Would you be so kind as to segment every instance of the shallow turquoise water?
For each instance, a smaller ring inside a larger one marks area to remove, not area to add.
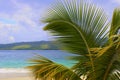
[[[72,55],[65,52],[58,50],[0,50],[0,68],[23,68],[31,64],[28,63],[28,60],[33,57],[36,53],[40,55],[48,58],[56,62],[64,65],[68,67],[72,66],[74,63],[75,62],[71,61],[65,59],[66,57]]]

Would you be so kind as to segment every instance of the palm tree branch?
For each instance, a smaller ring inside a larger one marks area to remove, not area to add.
[[[89,58],[90,58],[91,64],[93,71],[94,72],[94,64],[93,64],[93,60],[92,61],[91,52],[90,52],[90,48],[82,32],[82,30],[80,29],[80,27],[78,27],[74,24],[67,21],[61,21],[62,20],[54,21],[50,23],[46,27],[44,27],[44,30],[48,30],[53,28],[53,26],[55,26],[61,24],[62,23],[70,25],[69,27],[71,26],[72,27],[74,28],[75,31],[79,34],[80,37],[82,37],[83,40],[84,41],[85,46],[86,46],[89,56]],[[61,27],[63,27],[61,26]],[[55,28],[55,27],[54,28]]]
[[[113,13],[112,21],[110,29],[109,37],[111,37],[113,35],[117,34],[119,29],[120,29],[120,16],[119,12],[120,14],[120,9],[118,8],[116,8]],[[113,39],[110,39],[110,42],[113,42]]]
[[[44,79],[47,80],[45,79],[53,80],[51,79],[60,80],[67,80],[65,79],[70,78],[70,80],[75,80],[73,79],[77,80],[81,80],[79,76],[70,69],[66,67],[65,66],[52,61],[42,56],[39,56],[35,57],[36,58],[30,60],[30,63],[33,65],[26,67],[29,68],[31,71],[32,69],[33,74],[34,74],[36,79]]]
[[[111,67],[112,67],[116,57],[117,56],[119,55],[115,54],[114,54],[109,64],[108,65],[104,75],[103,80],[106,80],[108,77],[108,75],[110,71]]]
[[[112,76],[113,76],[116,71],[118,71],[119,73],[120,70],[117,68],[120,67],[120,53],[119,55],[120,51],[120,47],[117,47],[117,43],[114,43],[108,46],[109,47],[100,48],[92,49],[94,50],[98,50],[93,52],[98,53],[96,55],[96,59],[94,61],[95,67],[95,71],[97,78],[98,79],[103,80],[101,79],[106,80]],[[99,76],[103,77],[100,79]],[[117,76],[115,79],[118,78]]]
[[[43,17],[43,22],[48,23],[52,22],[53,21],[59,20],[68,21],[75,24],[80,26],[82,31],[87,34],[87,38],[91,43],[89,45],[90,47],[93,46],[91,47],[95,46],[93,47],[99,46],[103,46],[106,41],[105,39],[108,39],[106,38],[107,36],[106,32],[107,34],[107,31],[108,33],[107,28],[110,26],[106,24],[108,23],[107,18],[102,8],[99,8],[94,5],[95,4],[90,4],[86,2],[88,1],[78,0],[65,0],[65,1],[60,0],[55,3],[57,4],[55,4],[50,8],[50,12],[46,13],[48,14],[44,16],[46,17]],[[105,36],[104,34],[105,34],[106,34]]]

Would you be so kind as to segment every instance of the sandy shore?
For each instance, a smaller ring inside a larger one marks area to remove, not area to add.
[[[28,77],[16,77],[14,78],[6,78],[1,80],[34,80],[32,78]]]
[[[32,76],[31,72],[25,69],[0,69],[0,80],[34,80]]]

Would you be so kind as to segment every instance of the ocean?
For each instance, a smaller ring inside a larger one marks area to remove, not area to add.
[[[66,52],[58,50],[0,50],[0,67],[1,69],[6,68],[25,68],[27,66],[31,65],[29,62],[29,60],[35,56],[36,54],[39,55],[49,58],[49,59],[61,64],[66,65],[64,66],[71,67],[74,63],[75,62],[68,60],[66,60],[66,57],[70,56],[73,54],[69,54]]]

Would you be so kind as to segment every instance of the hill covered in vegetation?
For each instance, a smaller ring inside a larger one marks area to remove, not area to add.
[[[18,43],[4,44],[0,44],[0,50],[54,50],[58,49],[57,43],[56,42],[48,41],[36,41],[34,42],[22,42]]]

